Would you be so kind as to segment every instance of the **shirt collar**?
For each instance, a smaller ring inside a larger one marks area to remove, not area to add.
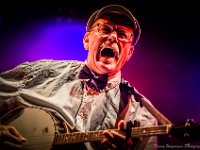
[[[120,71],[114,75],[110,76],[112,75],[108,76],[107,83],[104,89],[103,90],[107,91],[111,89],[116,87],[116,86],[120,84],[121,80],[121,71]],[[98,76],[87,66],[87,61],[88,60],[84,61],[84,63],[90,71],[94,76]]]

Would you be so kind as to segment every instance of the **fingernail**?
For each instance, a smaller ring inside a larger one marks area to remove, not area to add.
[[[24,142],[27,140],[23,137],[21,137],[21,140]]]

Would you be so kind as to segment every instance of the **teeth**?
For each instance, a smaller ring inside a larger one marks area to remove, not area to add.
[[[101,44],[98,49],[100,52],[103,46]]]
[[[119,58],[119,54],[116,50],[115,52],[115,55],[117,59]]]

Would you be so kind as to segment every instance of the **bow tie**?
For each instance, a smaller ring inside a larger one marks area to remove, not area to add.
[[[94,90],[98,91],[98,92],[106,87],[107,83],[108,76],[106,75],[97,75],[93,72],[85,65],[80,72],[79,77],[81,79],[88,79],[87,83],[86,81],[87,86],[93,89]]]

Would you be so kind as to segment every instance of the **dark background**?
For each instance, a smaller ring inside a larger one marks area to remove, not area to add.
[[[179,124],[189,118],[193,118],[198,124],[200,120],[200,56],[199,52],[200,48],[199,44],[200,42],[200,13],[198,1],[170,1],[166,0],[158,1],[142,0],[138,1],[132,0],[126,0],[120,1],[114,0],[78,1],[60,1],[23,1],[0,1],[0,63],[5,65],[0,71],[4,71],[11,66],[6,60],[10,59],[5,57],[7,53],[11,53],[7,48],[8,45],[12,45],[12,41],[9,41],[10,36],[21,28],[25,27],[27,23],[33,20],[40,20],[57,16],[67,16],[72,18],[86,21],[92,12],[104,5],[113,3],[118,4],[122,4],[131,10],[140,23],[142,30],[141,38],[135,48],[134,56],[123,69],[122,72],[123,77],[130,81],[133,86],[134,86],[143,94],[166,116],[175,124]]]

